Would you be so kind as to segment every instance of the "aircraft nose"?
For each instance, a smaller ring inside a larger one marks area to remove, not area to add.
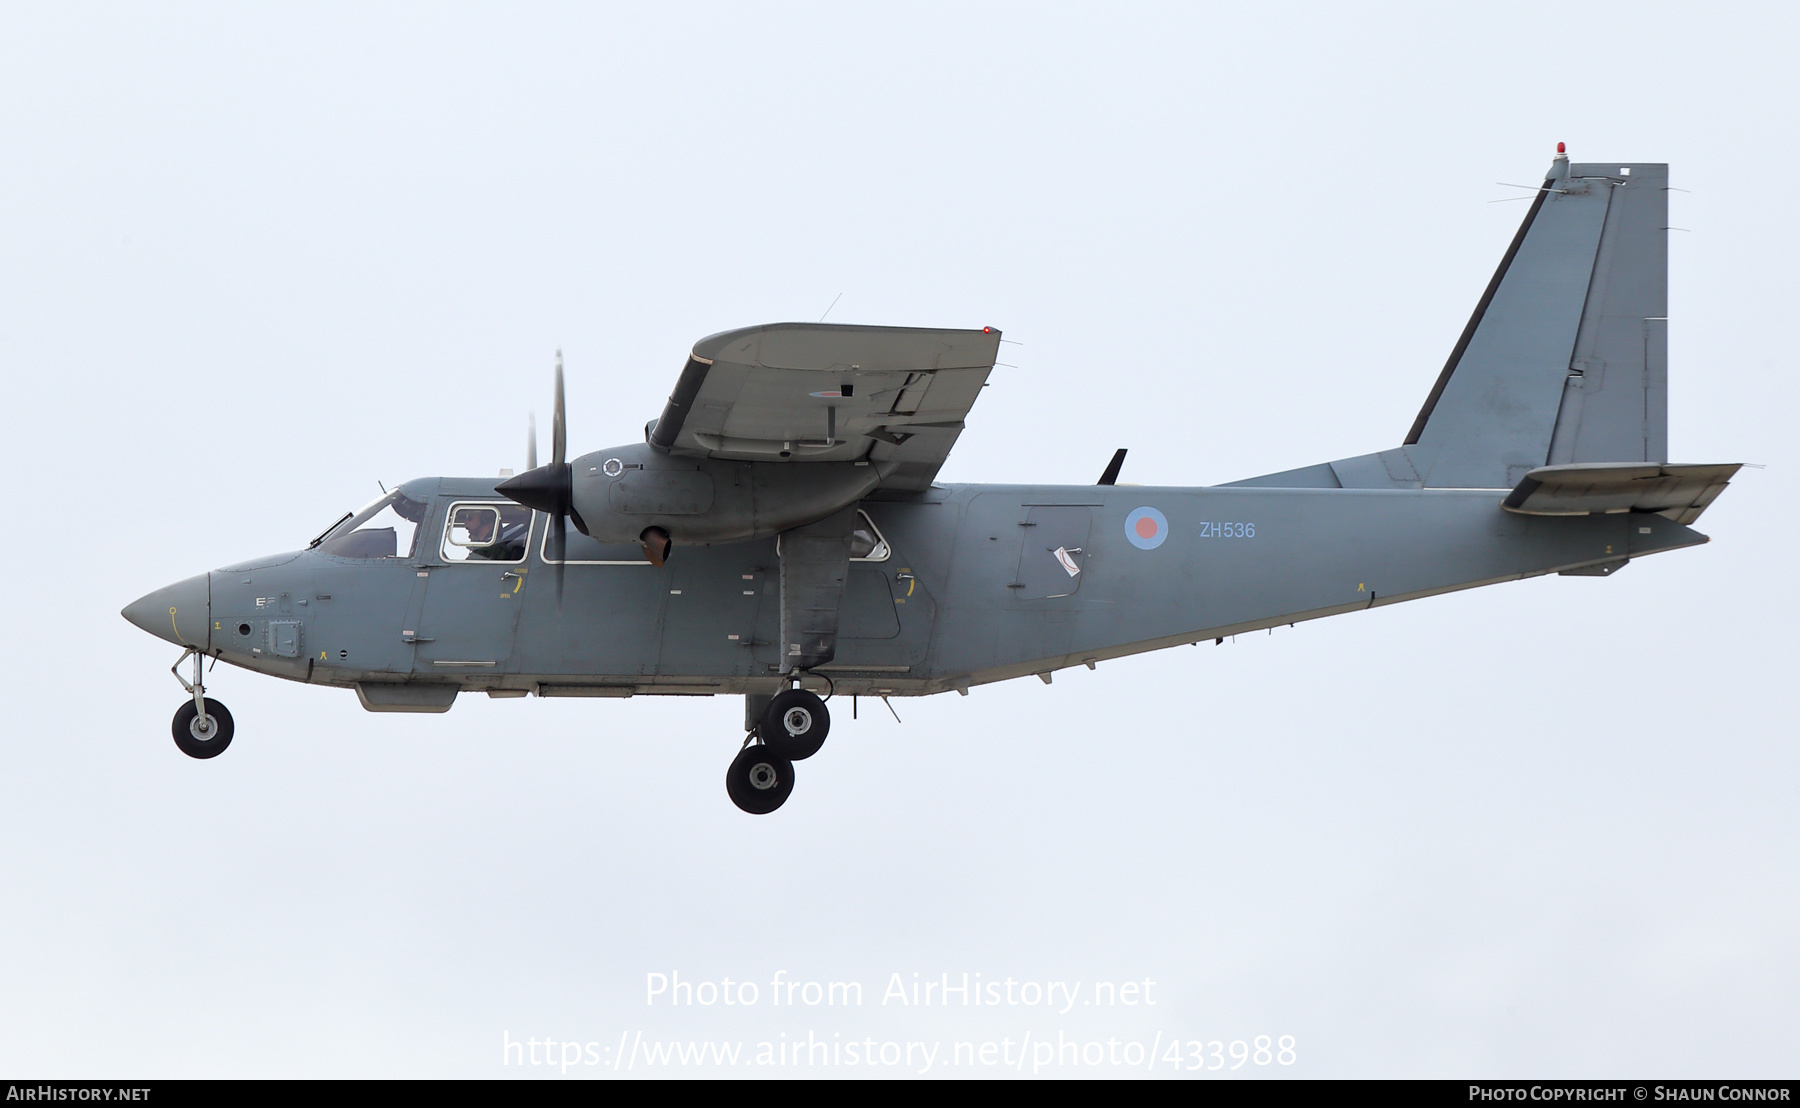
[[[154,591],[127,605],[121,613],[124,618],[144,631],[177,645],[204,650],[208,647],[210,623],[210,593],[208,575],[201,574]]]

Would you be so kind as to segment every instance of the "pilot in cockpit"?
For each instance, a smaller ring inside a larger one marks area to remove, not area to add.
[[[467,534],[468,556],[472,559],[503,561],[516,561],[522,558],[529,533],[531,517],[528,510],[508,506],[497,510],[492,508],[466,509],[458,511],[455,525]],[[495,535],[496,523],[500,534]]]

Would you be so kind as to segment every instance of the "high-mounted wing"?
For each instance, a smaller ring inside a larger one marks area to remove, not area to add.
[[[893,465],[882,487],[918,489],[928,488],[962,429],[963,421],[993,368],[1001,335],[994,329],[943,329],[783,323],[723,332],[698,341],[660,418],[648,428],[650,445],[674,453],[753,461],[868,461]]]

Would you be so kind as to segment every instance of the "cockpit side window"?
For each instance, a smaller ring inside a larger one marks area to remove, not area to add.
[[[411,499],[396,489],[345,518],[314,542],[313,547],[323,553],[343,558],[368,560],[410,558],[415,555],[419,526],[428,507],[425,502]]]
[[[441,554],[447,562],[499,562],[516,563],[524,560],[532,522],[531,509],[509,502],[459,502],[451,505],[446,518]]]

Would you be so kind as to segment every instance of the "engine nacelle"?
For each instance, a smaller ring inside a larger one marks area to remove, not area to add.
[[[664,453],[642,443],[589,453],[570,461],[570,508],[576,527],[601,543],[637,543],[650,528],[662,528],[677,546],[725,543],[771,536],[819,520],[860,500],[876,488],[884,476],[879,465],[865,462],[758,462],[702,458]]]

